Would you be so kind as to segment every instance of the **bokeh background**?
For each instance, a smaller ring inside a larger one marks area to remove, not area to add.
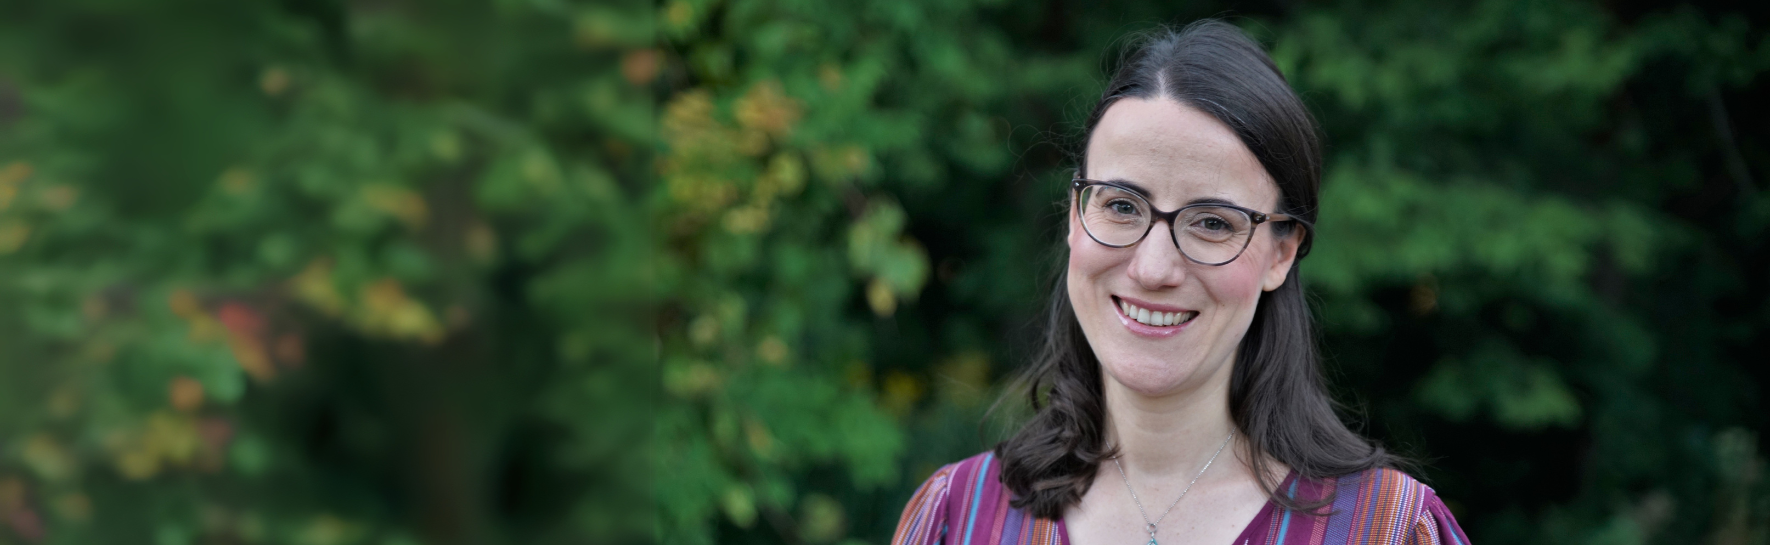
[[[1420,461],[1420,469],[1478,543],[1770,543],[1770,483],[1765,476],[1770,300],[1770,12],[1762,2],[1660,5],[1629,1],[1084,2],[1073,0],[689,0],[586,2],[563,0],[8,0],[0,4],[0,544],[886,543],[908,494],[937,466],[985,450],[1025,415],[1014,399],[987,412],[1028,357],[1056,263],[1063,190],[1081,122],[1130,32],[1222,15],[1260,39],[1321,122],[1328,153],[1318,245],[1302,268],[1320,323],[1333,390],[1358,428]]]

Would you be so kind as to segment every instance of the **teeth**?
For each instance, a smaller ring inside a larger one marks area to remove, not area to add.
[[[1121,300],[1121,307],[1125,315],[1143,324],[1160,327],[1180,324],[1196,316],[1197,312],[1152,312]]]

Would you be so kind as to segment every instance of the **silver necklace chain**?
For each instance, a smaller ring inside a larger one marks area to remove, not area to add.
[[[1234,431],[1232,430],[1223,443],[1169,507],[1153,522],[1149,519],[1140,500],[1131,486],[1119,458],[1115,456],[1113,460],[1126,487],[1146,524],[1146,529],[1150,536],[1150,541],[1145,545],[1157,545],[1156,535],[1159,522],[1165,518],[1187,493],[1202,475],[1207,471],[1214,461],[1221,453],[1233,437]]]

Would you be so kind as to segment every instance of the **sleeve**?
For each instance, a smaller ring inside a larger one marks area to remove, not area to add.
[[[1420,545],[1469,545],[1469,541],[1448,508],[1436,494],[1428,492],[1423,507],[1414,521],[1411,542]]]
[[[946,528],[946,504],[952,475],[958,464],[950,464],[939,469],[918,488],[904,508],[891,541],[891,545],[935,545],[942,542]]]

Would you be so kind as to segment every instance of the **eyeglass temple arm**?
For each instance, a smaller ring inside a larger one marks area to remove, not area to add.
[[[1296,222],[1313,231],[1314,227],[1312,223],[1299,217],[1285,214],[1275,214],[1262,214],[1262,223],[1270,222],[1274,223],[1281,222]]]

